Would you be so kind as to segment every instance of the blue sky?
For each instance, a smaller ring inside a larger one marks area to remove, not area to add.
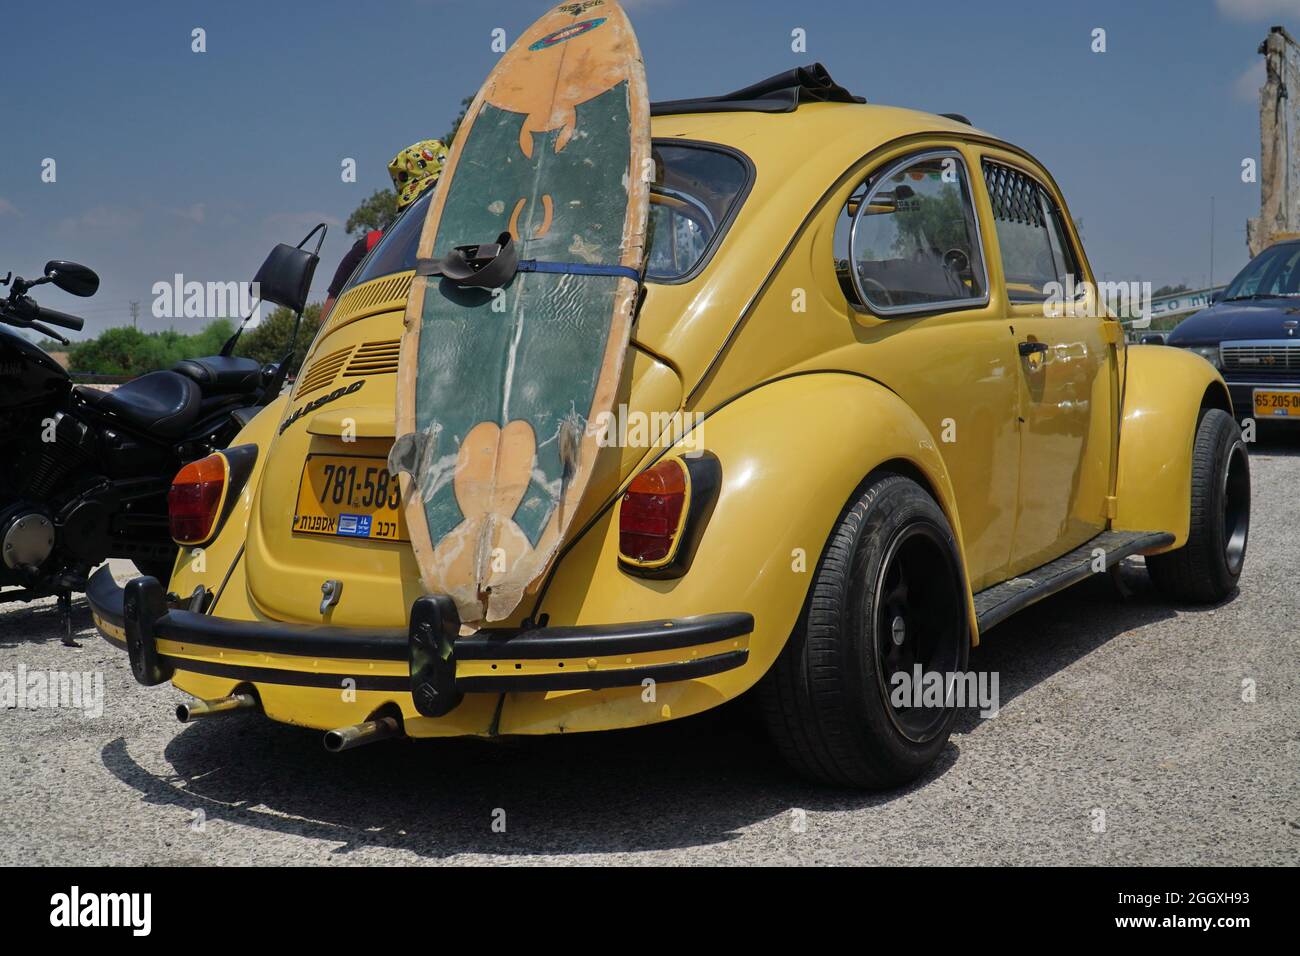
[[[384,164],[400,147],[446,130],[461,98],[475,91],[497,58],[489,46],[494,27],[513,38],[547,8],[538,1],[448,2],[444,0],[131,2],[6,0],[0,61],[0,269],[35,275],[48,257],[77,258],[101,272],[102,291],[90,301],[46,291],[45,304],[86,315],[89,332],[128,321],[127,301],[142,302],[142,328],[190,324],[150,318],[151,286],[180,272],[193,281],[249,279],[275,241],[296,242],[311,224],[324,219],[331,227],[315,289],[319,297],[349,241],[341,228],[349,213],[372,190],[388,183]],[[1099,275],[1199,285],[1209,279],[1211,195],[1215,198],[1214,278],[1223,282],[1246,262],[1244,222],[1258,211],[1258,188],[1240,181],[1241,160],[1259,155],[1257,90],[1264,76],[1256,48],[1274,22],[1300,36],[1300,0],[1135,0],[878,3],[858,1],[624,0],[644,51],[652,99],[724,92],[791,66],[821,60],[840,83],[876,102],[970,115],[976,124],[1034,152],[1058,177]],[[358,183],[340,181],[344,157],[358,160]],[[1091,30],[1106,29],[1107,53],[1091,53]],[[191,29],[206,30],[207,53],[191,53]],[[56,158],[58,182],[41,183],[41,162]],[[790,51],[794,28],[806,30],[808,52]]]

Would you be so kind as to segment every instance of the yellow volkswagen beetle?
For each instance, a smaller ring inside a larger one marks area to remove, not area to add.
[[[360,266],[314,342],[294,387],[251,420],[230,450],[186,467],[172,488],[172,529],[182,549],[167,591],[149,576],[119,588],[102,568],[88,589],[96,624],[108,640],[128,650],[136,677],[147,686],[168,681],[199,699],[179,709],[182,720],[255,708],[271,719],[321,730],[335,751],[386,737],[533,735],[628,728],[688,716],[756,690],[777,747],[800,773],[831,784],[887,788],[922,774],[946,744],[970,647],[1007,615],[1138,553],[1159,589],[1177,601],[1215,602],[1232,593],[1244,561],[1249,515],[1248,461],[1223,380],[1199,355],[1161,346],[1130,346],[1099,300],[1090,267],[1059,188],[1032,156],[955,118],[863,103],[820,80],[814,93],[664,103],[654,110],[653,243],[611,439],[567,540],[512,619],[465,634],[442,597],[425,593],[402,518],[400,482],[389,469],[400,336],[427,195],[401,218]],[[896,693],[908,679],[944,675],[938,699]],[[336,500],[340,473],[364,495],[344,516]]]

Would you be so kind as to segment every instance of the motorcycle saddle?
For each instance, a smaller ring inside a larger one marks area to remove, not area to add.
[[[191,379],[172,371],[156,371],[139,377],[119,386],[114,391],[104,391],[83,387],[77,387],[77,394],[98,410],[118,417],[125,423],[164,439],[180,438],[199,416],[201,395],[199,386]]]
[[[262,365],[252,358],[216,355],[183,360],[173,365],[173,370],[195,381],[206,395],[254,392],[261,384]]]

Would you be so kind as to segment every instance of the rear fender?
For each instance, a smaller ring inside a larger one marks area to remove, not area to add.
[[[654,580],[627,572],[618,565],[617,503],[606,506],[561,557],[536,609],[554,624],[581,624],[679,617],[721,611],[748,611],[756,618],[746,665],[733,671],[656,688],[620,688],[574,695],[531,693],[507,694],[500,721],[500,733],[541,733],[631,726],[705,710],[748,689],[771,667],[796,623],[822,550],[843,510],[870,472],[893,467],[923,482],[946,513],[961,547],[961,532],[947,471],[928,431],[899,397],[875,381],[848,373],[811,373],[782,378],[739,396],[696,425],[696,432],[646,459],[686,454],[689,442],[716,455],[722,467],[722,488],[688,572],[678,579]],[[975,616],[967,594],[970,620]]]

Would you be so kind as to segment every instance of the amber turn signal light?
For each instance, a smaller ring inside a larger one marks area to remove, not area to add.
[[[225,458],[218,453],[185,465],[174,477],[168,496],[168,514],[171,537],[178,544],[188,546],[200,545],[208,541],[212,535],[223,506],[229,469]]]
[[[619,549],[622,560],[637,566],[654,567],[669,563],[675,552],[687,512],[690,492],[690,477],[682,460],[673,458],[662,461],[634,477],[621,501],[619,516]]]

